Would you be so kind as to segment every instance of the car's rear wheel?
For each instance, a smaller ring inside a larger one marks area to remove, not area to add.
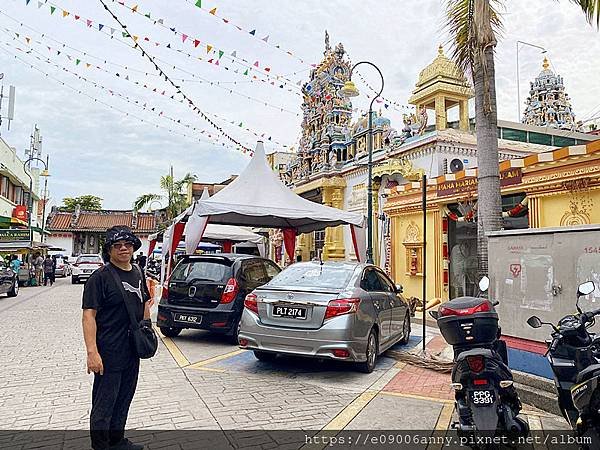
[[[238,318],[234,323],[232,326],[232,331],[228,334],[226,335],[229,342],[234,345],[238,345],[239,343],[238,341],[240,328],[241,320],[241,318]]]
[[[77,277],[73,276],[72,275],[71,280],[72,284],[77,284],[79,282]]]
[[[166,337],[174,337],[178,336],[181,332],[183,328],[167,327],[160,327],[160,330],[162,334]]]
[[[19,284],[18,280],[15,279],[11,288],[8,293],[7,292],[8,297],[16,297],[18,294],[19,288]]]
[[[408,342],[410,338],[411,328],[410,318],[410,314],[407,312],[404,319],[403,323],[402,332],[402,337],[398,342],[402,345],[406,345]]]
[[[377,335],[376,331],[372,328],[367,339],[366,358],[365,362],[358,363],[358,368],[361,372],[368,373],[372,373],[376,365],[377,356],[378,352],[378,346]]]
[[[257,359],[264,362],[269,362],[274,361],[277,355],[274,353],[259,351],[254,351],[254,354]]]

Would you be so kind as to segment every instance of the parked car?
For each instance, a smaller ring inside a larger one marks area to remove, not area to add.
[[[270,281],[247,296],[239,333],[240,348],[253,350],[258,360],[273,360],[278,353],[285,354],[355,362],[360,370],[369,373],[375,369],[377,356],[398,342],[404,344],[408,342],[411,328],[409,304],[402,295],[402,287],[395,285],[384,272],[374,265],[346,262],[305,262],[291,265]]]
[[[93,272],[104,265],[104,263],[100,255],[96,254],[83,254],[78,256],[75,262],[72,266],[71,271],[72,269],[71,278],[72,284],[76,284],[83,280],[87,280]]]
[[[17,273],[8,267],[0,267],[0,294],[6,293],[8,297],[14,297],[18,295],[19,289],[19,282]]]
[[[212,254],[208,255],[190,255],[182,257],[173,271],[167,286],[163,291],[158,307],[157,323],[163,335],[175,338],[184,328],[203,329],[225,334],[236,345],[240,319],[244,305],[244,297],[255,289],[270,280],[282,270],[271,260],[244,254]]]
[[[67,277],[71,275],[72,270],[70,265],[66,257],[58,256],[57,255],[56,260],[55,276],[63,277]]]

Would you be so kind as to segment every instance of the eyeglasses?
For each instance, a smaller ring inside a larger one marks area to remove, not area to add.
[[[116,243],[112,244],[112,248],[117,250],[124,247],[124,248],[128,249],[128,250],[133,248],[133,244],[129,242],[126,242],[122,243]]]

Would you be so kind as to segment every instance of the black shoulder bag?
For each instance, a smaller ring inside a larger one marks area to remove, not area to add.
[[[143,319],[138,322],[132,307],[127,301],[127,297],[120,278],[112,265],[108,264],[108,269],[121,292],[131,321],[130,328],[131,337],[137,356],[142,359],[147,359],[153,357],[156,353],[158,346],[158,339],[152,327],[151,319]],[[141,271],[136,265],[131,265],[140,273],[142,283],[146,283]],[[143,299],[144,287],[141,285]]]

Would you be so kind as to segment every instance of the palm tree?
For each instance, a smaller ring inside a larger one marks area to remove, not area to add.
[[[501,194],[500,188],[495,80],[494,49],[497,43],[497,36],[502,27],[502,23],[498,8],[503,5],[501,0],[447,0],[446,11],[447,18],[446,25],[449,31],[453,47],[453,59],[465,72],[471,75],[474,84],[478,167],[478,252],[479,274],[488,274],[488,250],[486,233],[500,229],[502,225]],[[600,26],[600,0],[569,0],[581,8],[590,24],[595,20],[596,26]]]
[[[169,174],[161,177],[160,182],[160,187],[164,193],[163,195],[154,194],[150,193],[141,195],[134,202],[133,207],[136,212],[149,205],[154,201],[163,200],[167,199],[167,204],[166,211],[168,220],[171,220],[183,211],[188,205],[185,189],[189,184],[195,181],[197,177],[191,173],[187,173],[182,179],[178,180],[174,179],[172,168]]]

